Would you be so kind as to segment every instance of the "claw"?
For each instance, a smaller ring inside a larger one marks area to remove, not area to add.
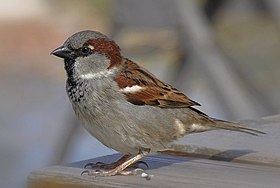
[[[147,170],[149,167],[149,166],[146,162],[142,161],[137,161],[137,162],[131,165],[130,166],[130,167],[139,168],[142,163],[146,168]]]
[[[85,174],[86,172],[88,176],[89,174],[90,176],[90,171],[89,170],[85,170],[81,172],[81,176]]]
[[[94,168],[95,164],[96,163],[87,163],[84,167],[84,169],[92,168],[90,169]]]

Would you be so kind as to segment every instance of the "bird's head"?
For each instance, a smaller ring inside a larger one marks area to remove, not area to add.
[[[69,78],[85,78],[105,76],[108,74],[112,73],[116,66],[121,63],[122,58],[119,46],[112,40],[107,37],[107,36],[95,31],[86,30],[76,33],[67,39],[62,46],[59,47],[52,51],[51,54],[64,59],[66,72]]]

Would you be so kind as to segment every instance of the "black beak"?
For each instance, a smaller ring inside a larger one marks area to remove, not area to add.
[[[61,58],[66,59],[73,59],[73,51],[68,48],[64,46],[60,46],[62,47],[59,47],[51,52],[51,53],[49,54],[54,55]]]

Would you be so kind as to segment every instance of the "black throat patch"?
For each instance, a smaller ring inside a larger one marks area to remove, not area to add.
[[[72,82],[71,85],[74,85],[75,80],[74,77],[75,70],[74,68],[75,60],[73,59],[65,59],[64,62],[64,67],[66,71],[69,83],[70,82]]]
[[[86,81],[76,77],[75,74],[75,69],[74,64],[75,66],[75,60],[73,59],[65,59],[64,62],[66,72],[68,77],[66,85],[66,90],[69,97],[72,102],[80,102],[80,101],[85,99],[85,94],[87,90],[87,83]]]

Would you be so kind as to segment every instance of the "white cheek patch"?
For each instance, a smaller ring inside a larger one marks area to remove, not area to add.
[[[120,89],[121,92],[126,93],[134,93],[139,91],[145,88],[137,85],[134,85],[130,87],[128,86],[122,89]]]
[[[115,70],[116,69],[111,69],[109,70],[102,71],[95,73],[89,73],[80,75],[80,78],[85,79],[95,79],[107,77],[113,74],[114,74]]]
[[[178,133],[178,135],[182,135],[185,134],[186,131],[185,126],[179,119],[175,119],[174,125],[176,130]]]

